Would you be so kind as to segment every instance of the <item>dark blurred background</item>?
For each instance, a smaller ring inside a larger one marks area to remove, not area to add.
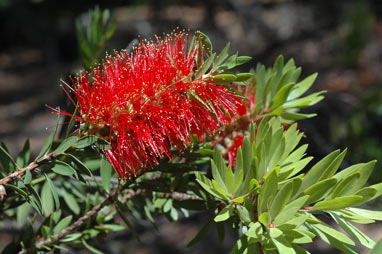
[[[303,67],[303,76],[320,72],[313,90],[327,90],[326,99],[310,111],[319,113],[318,117],[301,122],[301,127],[306,133],[305,143],[310,143],[309,153],[319,159],[334,149],[348,147],[349,151],[344,166],[373,159],[379,160],[373,178],[374,183],[382,181],[382,62],[382,0],[336,1],[304,0],[210,0],[160,1],[156,0],[134,1],[123,0],[105,1],[0,0],[0,140],[6,143],[13,155],[21,149],[26,138],[30,138],[33,151],[37,152],[55,124],[56,118],[45,105],[66,107],[65,97],[59,86],[60,80],[78,72],[82,67],[79,56],[75,26],[75,20],[79,17],[86,22],[86,12],[97,5],[102,9],[108,8],[117,25],[113,37],[107,41],[101,55],[125,48],[140,34],[143,38],[153,38],[155,34],[169,33],[178,27],[193,31],[200,30],[209,36],[218,53],[230,40],[232,49],[242,55],[252,56],[253,60],[242,68],[248,70],[259,62],[271,65],[280,53],[287,59],[293,57],[297,65]],[[138,226],[144,245],[138,245],[128,232],[108,236],[103,243],[94,244],[107,253],[230,253],[234,240],[230,235],[223,245],[219,244],[213,229],[203,242],[191,249],[185,247],[187,243],[197,232],[205,218],[194,215],[191,219],[171,224],[160,223],[159,232],[145,222],[140,222]],[[378,224],[373,227],[364,228],[374,240],[382,238],[382,225]],[[310,248],[312,253],[340,253],[326,249],[325,244],[318,242]],[[0,248],[13,236],[1,231]],[[382,208],[380,200],[370,204],[378,209]]]

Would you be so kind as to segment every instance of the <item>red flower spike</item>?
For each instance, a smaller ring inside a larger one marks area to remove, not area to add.
[[[103,152],[107,158],[121,177],[126,178],[136,174],[145,167],[150,167],[157,163],[159,158],[166,156],[171,157],[171,147],[175,146],[180,151],[184,150],[190,142],[190,134],[197,134],[200,138],[205,133],[212,135],[218,130],[219,124],[225,125],[232,121],[225,113],[235,116],[239,107],[242,103],[241,99],[232,92],[223,86],[214,84],[201,76],[195,76],[197,66],[198,41],[191,45],[189,51],[189,34],[181,32],[166,36],[162,39],[157,38],[155,42],[144,41],[129,54],[125,51],[107,57],[102,64],[92,70],[91,74],[81,73],[73,80],[75,93],[78,103],[78,109],[81,115],[80,122],[88,122],[91,128],[88,133],[97,133],[110,141],[111,149]]]

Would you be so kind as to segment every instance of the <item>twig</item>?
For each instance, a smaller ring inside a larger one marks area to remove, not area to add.
[[[41,158],[40,160],[30,163],[27,167],[19,169],[16,171],[5,177],[1,179],[0,180],[0,186],[5,184],[15,179],[20,177],[25,174],[26,170],[32,171],[36,169],[40,166],[47,163],[52,160],[53,160],[58,156],[53,153],[49,153]]]
[[[28,249],[23,249],[23,250],[19,252],[19,254],[23,254],[32,253],[43,246],[49,246],[53,244],[61,239],[73,231],[77,229],[82,226],[85,222],[98,212],[104,207],[106,203],[111,202],[123,191],[124,187],[120,186],[115,192],[111,193],[109,193],[105,199],[86,213],[85,215],[81,217],[70,226],[64,229],[62,232],[42,241],[37,242],[35,245]]]
[[[108,202],[113,203],[118,197],[128,184],[124,185],[125,186],[120,186],[115,192],[109,193],[105,199],[100,203],[87,212],[84,216],[81,217],[70,226],[66,228],[60,233],[46,239],[42,241],[37,242],[33,247],[20,251],[19,254],[23,254],[32,253],[36,250],[44,246],[49,246],[55,243],[70,233],[79,228],[89,219],[94,215],[98,213]],[[175,192],[170,193],[163,193],[163,197],[168,198],[179,200],[202,200],[200,197],[183,193]],[[138,195],[143,195],[152,196],[152,191],[144,189],[139,189],[137,190],[130,190],[125,194],[121,200],[122,203],[124,203]],[[115,210],[115,207],[112,207],[103,214],[107,215]]]

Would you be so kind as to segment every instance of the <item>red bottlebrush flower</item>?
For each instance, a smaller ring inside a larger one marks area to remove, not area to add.
[[[151,166],[164,156],[171,157],[171,147],[175,146],[179,150],[185,149],[189,144],[191,134],[203,135],[202,133],[212,134],[218,130],[219,124],[227,124],[232,120],[226,115],[236,116],[238,107],[243,101],[225,86],[214,84],[202,75],[196,75],[198,55],[200,51],[198,40],[189,46],[189,37],[187,33],[175,33],[153,42],[147,41],[143,42],[129,54],[125,51],[106,57],[104,63],[92,69],[92,74],[81,73],[73,80],[74,86],[73,90],[78,100],[78,110],[82,116],[76,120],[89,123],[90,128],[89,133],[98,133],[110,141],[111,149],[103,152],[120,176],[124,178],[134,175],[143,168]]]

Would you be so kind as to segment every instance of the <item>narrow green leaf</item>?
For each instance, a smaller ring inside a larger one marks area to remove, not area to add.
[[[236,74],[236,78],[235,82],[239,82],[246,81],[254,76],[253,75],[252,73],[238,73],[240,74]]]
[[[63,191],[63,196],[64,200],[70,209],[77,215],[80,213],[80,208],[77,202],[77,201],[72,194],[68,193],[67,191]]]
[[[277,190],[277,185],[278,183],[277,178],[277,174],[275,170],[272,170],[268,176],[265,180],[264,183],[261,188],[259,198],[259,205],[258,209],[260,214],[268,210],[267,209],[267,208],[269,200],[273,199],[273,197]]]
[[[280,238],[272,238],[271,241],[273,242],[277,249],[279,253],[286,254],[297,254],[292,246],[292,245],[288,240],[283,237],[278,237]]]
[[[295,85],[295,83],[293,82],[284,86],[278,91],[277,92],[272,101],[270,109],[271,110],[275,109],[280,106],[285,102],[286,102],[288,96],[291,90]]]
[[[55,235],[61,232],[69,225],[72,220],[72,215],[71,215],[69,216],[68,216],[62,219],[55,227],[53,231],[53,232]]]
[[[355,208],[351,207],[353,208],[347,208],[351,211],[357,214],[365,217],[370,219],[377,220],[381,220],[382,222],[382,211],[374,211],[365,209]]]
[[[102,157],[101,161],[100,172],[102,183],[103,188],[107,191],[111,190],[110,189],[110,184],[112,172],[113,169],[111,164],[103,157]]]
[[[24,184],[26,185],[30,184],[30,183],[32,179],[32,175],[29,169],[26,169],[25,172],[24,180]]]
[[[356,173],[351,174],[343,179],[338,183],[329,197],[331,198],[335,198],[340,196],[344,196],[353,194],[348,191],[354,183],[360,176],[360,173],[358,172],[354,172]]]
[[[291,100],[299,97],[307,91],[309,90],[309,89],[312,85],[317,77],[318,73],[314,73],[306,78],[302,81],[296,84],[295,88],[293,89],[288,98],[288,100]]]
[[[75,172],[75,170],[68,164],[64,162],[56,160],[53,164],[51,170],[56,173],[62,175],[66,176],[70,176],[74,174]]]
[[[16,160],[16,164],[17,164],[19,168],[23,168],[27,166],[29,162],[30,158],[30,146],[29,139],[27,139],[22,150],[19,154]]]
[[[323,224],[317,224],[313,226],[315,227],[324,233],[331,236],[332,237],[343,243],[351,245],[355,245],[354,241],[344,234],[338,231],[327,225]]]
[[[382,240],[379,240],[370,253],[371,254],[378,254],[382,253]]]
[[[48,152],[52,145],[58,128],[60,120],[60,114],[57,114],[57,118],[56,125],[54,130],[49,136],[47,140],[43,146],[39,154],[36,158],[39,159],[46,153]]]
[[[275,217],[274,221],[273,221],[276,226],[278,226],[282,224],[295,217],[295,215],[303,206],[306,202],[308,200],[309,196],[303,196],[291,202],[284,207],[279,214]]]
[[[60,207],[60,203],[57,191],[55,186],[53,182],[50,178],[45,172],[44,175],[49,185],[51,193],[52,193],[55,203],[56,210],[58,210]]]
[[[93,135],[88,135],[90,136],[85,136],[81,138],[72,146],[79,149],[84,148],[85,148],[92,145],[97,141],[97,137]]]
[[[272,203],[270,207],[269,212],[271,219],[275,218],[280,212],[284,207],[291,197],[293,188],[293,182],[289,182],[289,183],[284,185],[277,193],[275,197],[272,201]]]
[[[358,203],[363,199],[361,196],[353,195],[352,196],[348,196],[338,197],[330,200],[326,200],[316,203],[313,207],[313,209],[322,210],[336,210],[346,208],[354,205]]]
[[[16,165],[12,157],[8,152],[3,146],[0,146],[0,161],[2,165],[7,172],[11,172],[15,169]]]
[[[220,211],[214,219],[215,222],[219,222],[224,221],[230,218],[233,212],[233,205],[229,205],[227,206]]]
[[[235,207],[237,208],[236,209],[238,213],[240,220],[244,222],[244,223],[248,223],[252,221],[249,211],[243,206],[239,205]]]
[[[306,201],[305,205],[310,204],[319,200],[325,197],[325,194],[328,193],[337,182],[337,179],[333,178],[329,178],[318,182],[314,184],[301,193],[300,196],[302,196],[309,195],[309,199]]]
[[[339,154],[340,152],[341,151],[337,150],[328,155],[322,159],[311,168],[303,178],[303,181],[299,191],[298,194],[300,193],[309,187],[318,182],[318,178],[319,180],[323,172],[324,172],[335,159]]]
[[[17,215],[16,213],[17,221],[17,225],[21,228],[25,223],[29,215],[31,208],[32,208],[30,204],[26,202],[23,202],[17,209]]]
[[[76,136],[72,136],[68,138],[63,140],[59,146],[54,150],[54,154],[58,155],[63,153],[72,146],[76,143],[77,139],[77,137]]]
[[[43,186],[41,192],[42,209],[44,213],[45,216],[49,216],[54,210],[54,202],[52,192],[48,181],[46,181]]]
[[[104,254],[104,253],[98,250],[92,246],[88,244],[85,240],[86,239],[81,239],[81,243],[89,250],[93,253],[96,254]]]
[[[229,55],[230,43],[228,42],[227,44],[218,56],[217,56],[213,66],[213,68],[220,66]]]
[[[373,240],[363,233],[349,222],[345,220],[332,211],[330,214],[338,225],[348,234],[354,239],[361,243],[363,245],[368,248],[372,248],[375,244]]]

